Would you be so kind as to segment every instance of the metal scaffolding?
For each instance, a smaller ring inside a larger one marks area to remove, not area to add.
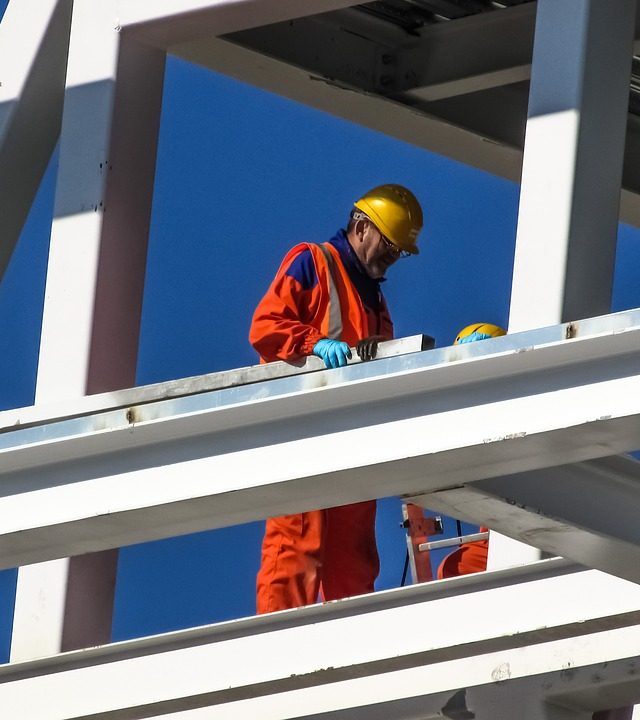
[[[21,720],[76,718],[405,718],[590,720],[593,714],[640,703],[640,468],[627,453],[640,447],[640,310],[608,315],[618,217],[640,220],[636,116],[628,98],[638,19],[634,0],[540,0],[533,2],[390,1],[357,6],[344,0],[46,0],[37,16],[27,3],[11,0],[0,28],[0,64],[10,69],[0,85],[0,209],[3,219],[0,273],[6,266],[58,135],[60,152],[35,406],[0,413],[0,567],[19,567],[11,662],[0,667],[0,708]],[[133,387],[166,52],[211,67],[512,179],[522,178],[509,334],[478,344],[424,351],[421,337],[389,343],[377,361],[326,371],[312,358],[300,369],[275,364],[139,388]],[[117,547],[290,512],[380,497],[390,494],[491,527],[492,568],[485,573],[122,643],[109,644]],[[331,37],[333,56],[318,51]],[[568,558],[539,559],[541,551]]]

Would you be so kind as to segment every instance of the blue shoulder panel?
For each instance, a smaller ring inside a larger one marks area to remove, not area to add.
[[[314,288],[318,282],[318,279],[311,251],[307,249],[295,257],[285,272],[286,275],[296,280],[304,290],[310,290]]]

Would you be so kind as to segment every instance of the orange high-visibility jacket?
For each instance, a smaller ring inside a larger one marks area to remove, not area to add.
[[[360,340],[373,335],[391,339],[393,328],[378,282],[366,276],[348,242],[345,233],[341,232],[322,246],[303,243],[293,248],[285,257],[272,284],[255,311],[249,339],[264,361],[291,360],[311,354],[315,343],[324,336],[339,339],[353,346]],[[320,590],[326,601],[373,591],[379,565],[375,539],[375,500],[350,505],[268,519],[262,549],[262,560],[257,579],[257,612],[262,613],[315,603]]]
[[[343,340],[353,347],[359,340],[377,334],[389,340],[393,337],[393,328],[386,304],[379,287],[379,281],[371,280],[364,273],[343,231],[322,246],[332,257],[334,271],[332,276],[325,256],[320,246],[306,243],[298,244],[287,253],[269,289],[259,304],[254,314],[249,336],[250,341],[264,361],[291,360],[310,355],[317,341],[326,337]],[[339,300],[331,302],[331,277]]]

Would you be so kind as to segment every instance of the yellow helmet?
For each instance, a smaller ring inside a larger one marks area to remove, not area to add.
[[[506,335],[506,331],[502,328],[496,325],[488,323],[474,323],[463,328],[458,334],[453,344],[459,344],[462,340],[475,332],[495,337]]]
[[[400,249],[413,254],[418,254],[419,250],[416,244],[418,234],[423,224],[423,215],[421,207],[413,193],[403,186],[395,184],[385,184],[372,189],[354,203],[355,207],[364,212],[382,234]]]

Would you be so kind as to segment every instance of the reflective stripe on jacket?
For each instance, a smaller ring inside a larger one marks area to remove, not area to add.
[[[393,338],[393,327],[384,298],[379,292],[379,307],[375,309],[366,306],[350,278],[337,248],[332,243],[325,243],[322,247],[309,243],[301,243],[290,250],[285,257],[270,287],[256,309],[250,330],[249,339],[263,361],[292,360],[312,353],[313,348],[319,339],[331,336],[331,314],[332,306],[330,288],[331,272],[323,251],[329,252],[333,258],[333,275],[339,301],[342,328],[339,339],[353,346],[360,340],[373,335],[379,335],[387,339]],[[289,272],[292,265],[306,250],[311,253],[316,278],[301,279],[293,272]]]

